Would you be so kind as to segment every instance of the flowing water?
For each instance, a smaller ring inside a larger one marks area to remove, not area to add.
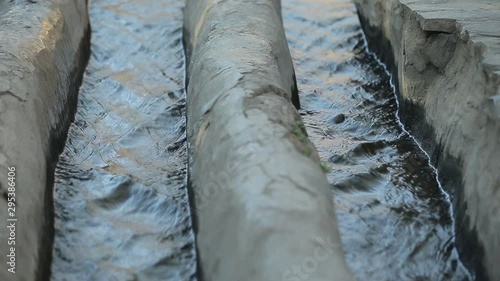
[[[97,280],[108,281],[147,280],[195,280],[196,262],[194,239],[186,190],[186,163],[187,159],[185,125],[184,58],[182,43],[182,16],[183,0],[93,0],[89,8],[92,31],[91,56],[80,91],[77,114],[69,132],[67,143],[57,168],[54,196],[55,204],[55,237],[52,270],[52,281]]]
[[[348,0],[283,0],[283,15],[286,31],[296,70],[302,108],[301,113],[311,138],[318,148],[321,159],[332,169],[326,174],[331,186],[344,247],[348,263],[359,279],[368,281],[395,280],[471,280],[470,275],[460,262],[455,248],[452,216],[449,201],[437,182],[435,170],[428,164],[428,157],[402,127],[397,116],[397,101],[388,75],[382,65],[367,51],[354,4]]]

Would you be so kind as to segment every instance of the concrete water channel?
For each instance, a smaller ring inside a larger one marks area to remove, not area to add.
[[[500,149],[500,4],[495,0],[95,0],[0,0],[0,165],[5,172],[0,173],[0,217],[8,225],[0,228],[0,280],[210,280],[223,281],[328,280],[500,280],[500,235]]]
[[[51,280],[197,280],[196,249],[187,189],[186,95],[184,87],[185,61],[182,43],[183,0],[92,0],[89,7],[92,30],[91,55],[80,90],[76,118],[70,128],[67,142],[56,169],[54,193],[55,219],[55,235]],[[428,158],[415,141],[404,129],[397,116],[398,106],[390,78],[383,66],[366,47],[354,4],[348,0],[282,0],[283,19],[295,67],[301,105],[300,112],[310,137],[317,148],[330,184],[347,263],[359,280],[472,280],[472,276],[461,263],[455,248],[452,213],[449,200],[436,179],[436,171],[429,164]]]
[[[88,7],[92,29],[91,56],[80,90],[77,113],[57,167],[54,193],[55,207],[55,237],[51,280],[196,280],[196,250],[187,193],[186,103],[184,85],[185,62],[182,41],[182,22],[184,1],[180,0],[93,0]],[[359,280],[471,280],[471,276],[459,260],[454,244],[453,223],[449,201],[436,179],[436,171],[429,165],[427,156],[404,129],[397,116],[398,106],[388,73],[366,47],[354,4],[348,0],[283,0],[283,18],[296,72],[302,108],[300,112],[310,137],[317,148],[327,174],[336,208],[339,227],[348,264]]]

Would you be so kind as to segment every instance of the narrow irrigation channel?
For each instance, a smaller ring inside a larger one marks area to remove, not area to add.
[[[51,280],[101,280],[105,281],[148,280],[195,280],[196,266],[195,247],[186,188],[186,172],[187,154],[185,130],[184,54],[182,44],[182,16],[183,0],[92,0],[89,9],[92,28],[91,56],[80,91],[77,114],[69,132],[67,143],[56,170],[54,198],[55,204],[55,237]]]
[[[449,201],[437,182],[435,170],[428,164],[428,158],[411,137],[403,129],[397,117],[397,101],[388,76],[383,67],[366,49],[355,7],[349,0],[283,0],[283,17],[289,43],[295,65],[302,108],[301,114],[311,138],[318,148],[321,158],[331,169],[327,175],[331,186],[347,261],[359,280],[421,280],[472,280],[470,275],[459,260],[454,242],[453,224]]]
[[[187,156],[184,77],[185,66],[182,39],[183,0],[93,0],[90,4],[92,35],[91,57],[79,95],[78,110],[56,172],[54,195],[55,207],[55,235],[52,269],[52,281],[77,280],[113,281],[140,280],[196,280],[196,254],[187,191]],[[380,63],[367,50],[355,8],[350,0],[283,0],[283,18],[295,65],[302,106],[301,114],[310,136],[329,170],[327,174],[331,186],[347,261],[359,280],[452,280],[463,281],[474,279],[460,261],[455,248],[452,216],[449,199],[439,186],[435,171],[428,163],[427,157],[399,122],[397,101],[389,77]]]

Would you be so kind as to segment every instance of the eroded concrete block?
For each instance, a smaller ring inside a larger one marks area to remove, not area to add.
[[[236,1],[188,0],[185,12],[185,41],[188,57],[188,136],[192,157],[190,163],[190,174],[200,265],[204,279],[221,281],[250,280],[268,281],[287,280],[354,280],[344,260],[328,183],[321,169],[316,149],[309,140],[299,115],[292,103],[297,106],[294,72],[282,24],[280,1],[272,0]]]
[[[53,0],[49,1],[30,1],[0,2],[0,175],[0,217],[4,224],[0,229],[0,269],[0,280],[48,280],[52,248],[53,224],[52,186],[54,165],[65,138],[66,132],[76,107],[76,97],[87,58],[89,45],[87,9],[85,0]],[[10,216],[13,210],[8,210],[9,191],[8,168],[15,167],[15,217]],[[5,226],[7,218],[15,218],[15,245],[7,242],[12,233]],[[11,252],[11,247],[15,247],[15,275],[7,270],[12,267],[6,263],[12,259],[6,255]]]

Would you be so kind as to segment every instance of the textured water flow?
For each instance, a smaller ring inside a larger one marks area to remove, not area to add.
[[[183,0],[93,0],[89,7],[92,32],[91,57],[80,92],[76,119],[70,130],[68,140],[56,171],[55,197],[55,240],[52,269],[52,280],[101,280],[105,281],[150,280],[195,280],[196,269],[194,239],[186,190],[186,160],[184,69],[184,57],[182,43],[182,16]]]
[[[384,69],[367,51],[354,5],[348,0],[283,0],[283,14],[286,31],[296,69],[302,107],[302,114],[308,133],[319,150],[321,158],[331,169],[327,174],[331,186],[344,247],[349,265],[360,280],[373,281],[392,280],[396,281],[413,280],[471,280],[470,276],[459,260],[454,242],[453,222],[451,217],[449,200],[438,185],[435,172],[428,164],[428,159],[411,137],[403,130],[397,118],[397,103],[389,78]]]

